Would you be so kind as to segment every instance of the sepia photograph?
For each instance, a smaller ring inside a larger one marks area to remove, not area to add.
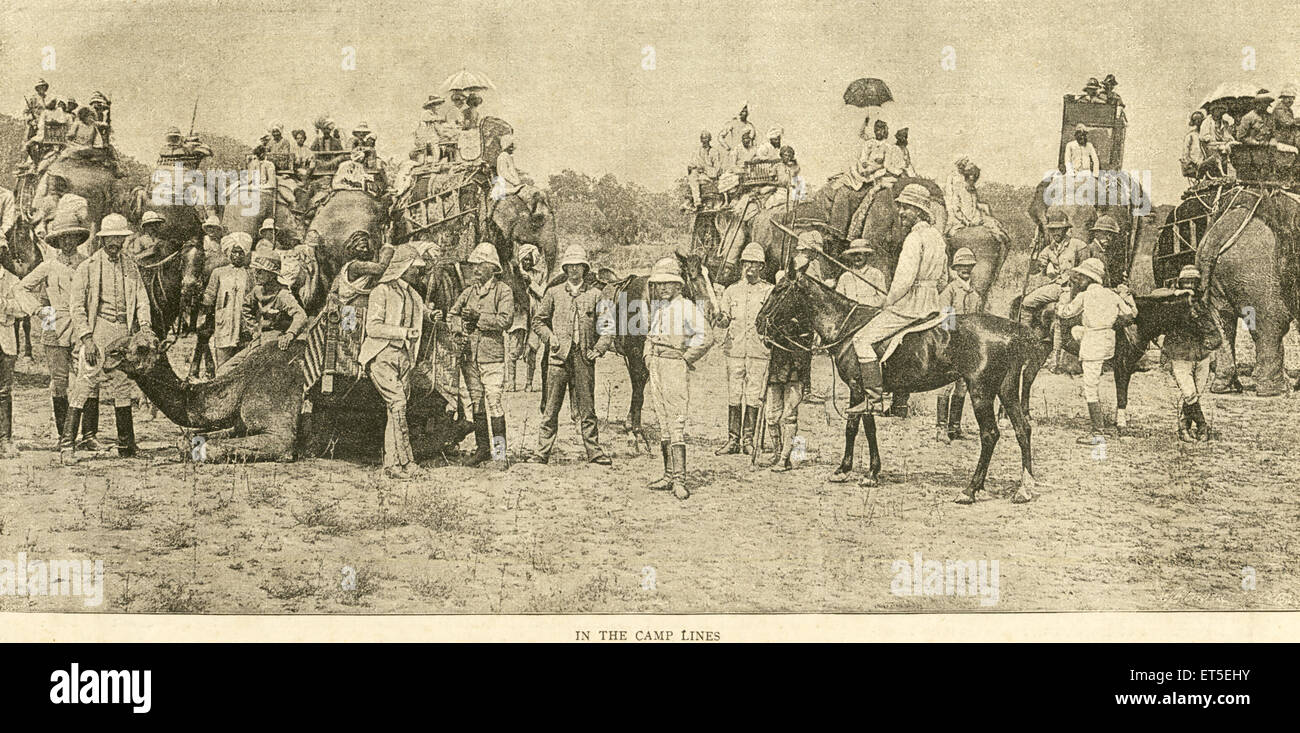
[[[0,7],[0,614],[9,633],[62,637],[57,624],[235,624],[272,616],[310,624],[409,617],[434,634],[474,617],[502,638],[511,619],[552,640],[693,641],[773,640],[781,630],[744,631],[786,616],[806,625],[786,638],[836,638],[813,624],[904,623],[918,641],[951,623],[1020,625],[1058,613],[1055,635],[1112,627],[1112,612],[1208,612],[1184,637],[1300,606],[1300,342],[1300,110],[1300,9],[1284,4],[1133,2],[592,2],[41,0]],[[1178,613],[1141,615],[1156,631]]]

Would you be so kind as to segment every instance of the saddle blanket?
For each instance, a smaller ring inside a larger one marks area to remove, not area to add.
[[[950,315],[940,312],[914,322],[889,338],[886,347],[882,353],[877,344],[876,350],[879,355],[879,362],[883,365],[886,361],[896,350],[905,336],[915,332],[925,331],[940,326]]]

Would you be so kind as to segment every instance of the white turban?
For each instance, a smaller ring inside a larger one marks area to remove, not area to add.
[[[768,139],[774,138],[778,138],[782,136],[783,132],[782,128],[778,126],[779,127],[773,127],[768,130],[767,135]]]
[[[233,249],[237,246],[241,248],[245,253],[251,253],[253,243],[252,238],[249,234],[242,232],[234,232],[223,237],[220,242],[221,250],[224,255],[229,258]]]

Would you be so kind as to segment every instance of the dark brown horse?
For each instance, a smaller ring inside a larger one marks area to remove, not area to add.
[[[1116,329],[1114,357],[1110,360],[1116,389],[1116,428],[1122,431],[1128,426],[1126,412],[1130,383],[1149,344],[1160,336],[1176,333],[1196,335],[1210,351],[1220,348],[1221,339],[1210,308],[1202,301],[1187,295],[1175,296],[1170,290],[1163,293],[1134,297],[1137,313],[1132,334],[1121,327]],[[1037,332],[1044,349],[1051,349],[1051,327],[1056,304],[1050,304],[1035,315],[1032,326]],[[1063,322],[1064,335],[1063,346],[1067,352],[1078,356],[1079,341],[1068,336],[1071,326],[1079,324],[1079,318]],[[1012,303],[1012,319],[1018,319],[1020,300],[1017,296]]]
[[[614,330],[614,350],[625,359],[632,391],[629,409],[624,425],[631,448],[639,453],[641,443],[650,451],[651,447],[642,427],[642,415],[645,388],[650,376],[644,354],[646,338],[649,329],[650,307],[646,275],[634,275],[606,286],[602,297],[603,317],[611,319]],[[706,318],[710,316],[712,307],[708,292],[708,287],[702,275],[700,258],[696,255],[684,256],[678,252],[677,256],[684,280],[683,296],[694,301],[704,310]],[[542,395],[547,393],[544,385]]]
[[[981,450],[978,465],[967,489],[954,500],[966,504],[974,502],[976,493],[984,488],[988,468],[999,433],[993,400],[998,399],[1012,422],[1022,454],[1022,475],[1012,502],[1029,502],[1035,483],[1032,467],[1031,430],[1026,409],[1032,384],[1047,355],[1032,330],[1001,317],[978,313],[956,316],[954,322],[905,336],[896,351],[883,365],[884,388],[888,391],[912,393],[937,389],[960,379],[966,382],[980,429]],[[832,355],[840,378],[850,384],[850,401],[855,404],[865,398],[857,381],[857,357],[852,344],[852,338],[879,310],[851,301],[814,278],[804,277],[797,272],[776,286],[757,316],[758,333],[775,348],[808,351],[814,346],[802,333],[815,332]],[[844,457],[831,480],[846,478],[853,466],[854,448],[859,421],[866,430],[870,454],[870,470],[862,485],[876,486],[881,466],[874,415],[849,416],[846,424]]]

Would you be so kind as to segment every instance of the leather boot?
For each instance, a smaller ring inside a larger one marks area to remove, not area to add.
[[[736,454],[740,452],[740,441],[742,426],[742,408],[738,405],[730,405],[728,408],[728,439],[727,443],[716,451],[714,455],[723,455]]]
[[[492,458],[500,462],[501,466],[504,467],[508,465],[508,446],[506,421],[504,416],[490,417],[492,432],[492,438],[495,443]]]
[[[652,490],[666,490],[672,487],[672,475],[670,453],[670,445],[668,441],[661,441],[661,450],[664,472],[662,476],[649,484],[648,488]]]
[[[754,406],[745,406],[743,409],[743,419],[741,435],[740,450],[744,455],[749,455],[755,450],[754,441],[756,427],[758,408]]]
[[[860,387],[864,394],[863,400],[847,409],[845,414],[852,415],[859,415],[869,412],[873,414],[883,414],[883,380],[880,366],[878,361],[860,361],[858,378]]]
[[[1097,402],[1088,402],[1088,409],[1092,428],[1091,432],[1076,439],[1076,443],[1083,445],[1096,445],[1104,442],[1104,418],[1101,405]]]
[[[482,407],[476,407],[473,419],[476,449],[474,454],[466,461],[465,465],[473,467],[491,459],[492,455],[487,415]]]
[[[97,439],[99,423],[99,398],[88,398],[83,408],[81,426],[81,439],[78,443],[77,447],[82,450],[92,452],[104,451],[104,447]]]
[[[690,493],[686,486],[686,447],[684,443],[670,445],[670,454],[672,465],[672,488],[674,496],[681,501],[689,498]]]
[[[133,408],[129,406],[115,408],[115,417],[117,429],[117,453],[119,457],[126,458],[136,457],[137,449],[133,424]]]
[[[68,400],[65,394],[64,396],[55,396],[52,398],[53,406],[53,411],[56,427],[57,434],[60,440],[62,439],[64,426],[67,417],[68,407]]]
[[[60,463],[64,465],[75,465],[78,461],[75,454],[76,436],[83,419],[83,408],[74,407],[69,409],[59,443],[60,457]]]
[[[1210,437],[1208,425],[1200,405],[1199,401],[1187,406],[1189,416],[1195,427],[1193,432],[1196,440],[1202,442],[1209,441]]]
[[[948,437],[953,440],[962,440],[966,439],[961,427],[964,407],[966,400],[965,394],[958,395],[954,393],[952,401],[950,401],[947,421],[948,431]]]
[[[1184,402],[1181,406],[1181,411],[1178,423],[1177,435],[1180,440],[1184,442],[1195,442],[1196,438],[1193,428],[1193,421],[1189,405]]]
[[[951,396],[946,388],[938,394],[936,402],[936,412],[935,441],[947,444],[951,442],[948,429],[949,421],[949,405]]]
[[[19,452],[12,442],[12,399],[11,395],[0,396],[0,459],[18,458]]]

